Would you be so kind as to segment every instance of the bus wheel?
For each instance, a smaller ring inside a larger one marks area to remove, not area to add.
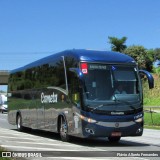
[[[69,141],[69,135],[67,134],[68,132],[68,128],[66,120],[62,117],[61,116],[60,129],[60,134],[61,140],[66,142]]]
[[[121,137],[108,137],[108,140],[111,142],[118,142],[119,141]]]
[[[17,130],[19,131],[23,131],[22,120],[21,115],[18,115],[17,118]]]

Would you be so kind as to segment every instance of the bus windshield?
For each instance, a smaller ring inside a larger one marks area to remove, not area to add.
[[[133,109],[132,105],[135,103],[137,104],[140,100],[140,87],[138,78],[137,74],[137,70],[135,66],[109,65],[104,64],[86,63],[82,63],[81,66],[82,71],[84,74],[84,82],[83,97],[85,106],[102,110],[108,110],[117,109],[118,105],[120,111],[124,110]],[[139,108],[139,105],[136,105],[135,108]]]

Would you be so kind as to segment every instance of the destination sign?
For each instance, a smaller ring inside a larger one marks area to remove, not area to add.
[[[106,65],[96,64],[90,64],[89,66],[89,70],[95,70],[93,69],[103,70],[107,70],[108,67]]]

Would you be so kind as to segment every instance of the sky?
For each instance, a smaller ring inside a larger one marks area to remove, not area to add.
[[[160,0],[0,0],[0,70],[11,70],[25,65],[40,58],[44,57],[53,53],[69,49],[83,49],[106,50],[111,50],[111,46],[108,42],[108,36],[113,36],[118,38],[127,37],[126,46],[137,45],[141,45],[148,49],[160,48]]]

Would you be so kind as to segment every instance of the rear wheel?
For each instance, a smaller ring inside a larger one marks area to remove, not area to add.
[[[23,131],[22,120],[21,115],[18,115],[17,118],[17,130],[19,131]]]
[[[64,117],[61,117],[60,122],[60,131],[59,129],[60,133],[61,140],[66,142],[70,140],[68,133],[68,128],[66,120],[65,121]]]
[[[108,137],[108,140],[111,142],[118,142],[119,141],[121,137]]]

